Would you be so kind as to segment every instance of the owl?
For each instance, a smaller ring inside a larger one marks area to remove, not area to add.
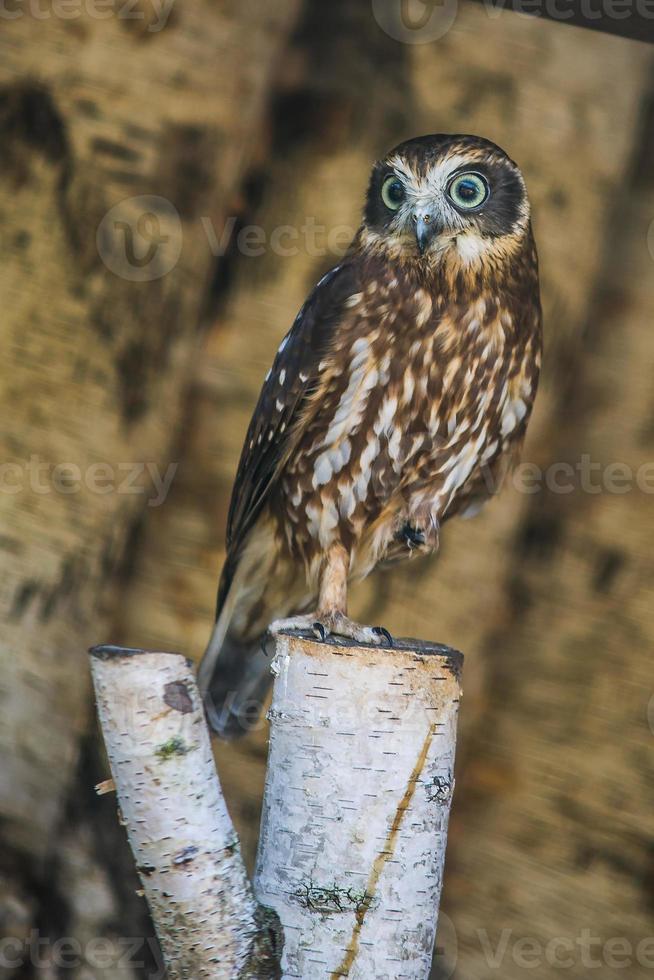
[[[391,643],[385,629],[356,623],[347,617],[347,587],[382,563],[437,550],[442,526],[453,516],[473,514],[492,494],[522,444],[536,393],[541,355],[541,318],[537,257],[525,184],[519,168],[496,144],[477,136],[430,135],[403,142],[373,166],[361,224],[343,260],[316,284],[282,342],[261,391],[245,440],[231,498],[226,535],[227,554],[219,586],[216,624],[198,674],[211,726],[225,738],[240,734],[252,723],[269,683],[270,662],[260,646],[267,629],[307,629],[323,640],[329,633],[363,643]]]

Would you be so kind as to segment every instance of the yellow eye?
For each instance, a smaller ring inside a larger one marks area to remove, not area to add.
[[[397,211],[405,199],[406,195],[404,186],[400,180],[395,176],[391,174],[384,182],[382,187],[381,196],[384,203],[391,211]]]
[[[487,182],[481,175],[474,173],[465,173],[457,176],[453,179],[448,188],[448,194],[450,198],[457,207],[468,210],[477,208],[484,203],[489,195],[489,188]]]

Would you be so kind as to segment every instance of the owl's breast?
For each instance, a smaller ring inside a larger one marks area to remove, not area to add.
[[[369,308],[342,331],[329,355],[320,364],[320,380],[306,408],[300,437],[282,471],[275,499],[290,548],[308,560],[338,539],[351,549],[375,533],[373,554],[384,550],[384,535],[391,536],[402,514],[428,501],[440,521],[461,492],[524,430],[533,394],[525,353],[507,339],[510,325],[505,315],[479,301],[454,312],[435,313],[435,302],[422,290],[417,290],[410,301],[394,311],[387,302],[371,316]]]

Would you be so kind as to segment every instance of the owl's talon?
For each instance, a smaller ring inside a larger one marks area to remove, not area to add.
[[[413,548],[425,545],[426,541],[426,536],[423,531],[413,526],[407,522],[403,526],[400,532],[400,538],[407,546],[409,550],[413,550]]]
[[[322,623],[318,622],[313,622],[312,629],[317,636],[318,639],[322,642],[324,642],[327,636],[327,631]]]
[[[387,629],[381,626],[376,626],[371,628],[375,635],[380,636],[386,639],[389,647],[392,648],[394,645],[393,637]]]

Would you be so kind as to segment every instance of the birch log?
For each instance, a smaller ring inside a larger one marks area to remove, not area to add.
[[[270,746],[255,883],[256,898],[279,913],[285,937],[281,966],[283,978],[334,978],[426,980],[430,971],[442,877],[452,788],[462,655],[444,647],[403,640],[394,650],[310,641],[284,632],[276,637]]]
[[[103,646],[91,650],[92,669],[99,715],[122,814],[143,887],[157,931],[170,980],[233,980],[240,977],[272,978],[278,975],[275,948],[278,937],[276,916],[256,906],[244,866],[237,837],[225,805],[212,756],[209,736],[190,661],[179,655]]]

